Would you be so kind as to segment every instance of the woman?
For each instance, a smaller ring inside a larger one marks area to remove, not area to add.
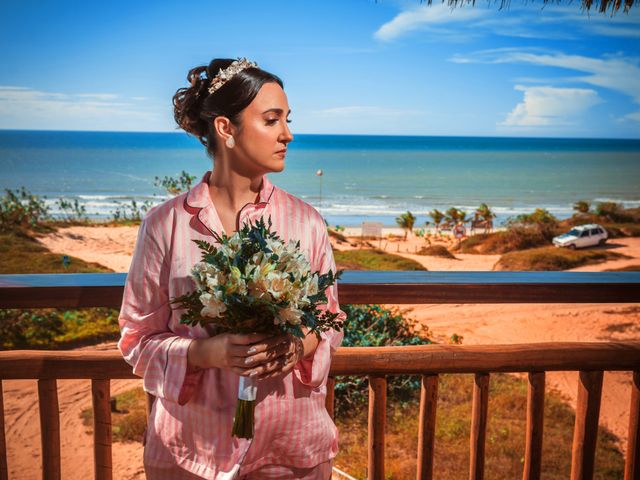
[[[196,67],[187,74],[191,87],[179,89],[173,99],[175,119],[180,127],[203,142],[216,167],[204,175],[201,182],[188,192],[156,206],[143,218],[126,284],[119,321],[122,335],[118,347],[136,375],[143,377],[144,390],[156,396],[145,436],[144,465],[148,479],[288,479],[326,479],[331,477],[332,460],[337,452],[337,430],[325,409],[326,385],[331,357],[342,341],[342,333],[332,330],[307,336],[301,341],[290,336],[241,335],[223,334],[211,336],[202,328],[179,324],[181,311],[171,310],[169,300],[195,289],[189,269],[202,258],[194,238],[214,243],[212,232],[232,234],[246,222],[271,217],[272,227],[284,241],[298,240],[314,271],[337,271],[324,220],[313,207],[272,184],[265,174],[284,170],[286,148],[293,138],[287,124],[290,111],[281,79],[245,60],[215,59],[206,67]],[[242,374],[259,378],[253,439],[238,439],[230,435],[237,398],[238,379]],[[343,318],[335,285],[327,289],[328,308]]]

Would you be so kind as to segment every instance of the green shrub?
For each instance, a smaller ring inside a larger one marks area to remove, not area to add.
[[[441,245],[433,245],[431,246],[424,246],[416,253],[419,255],[433,256],[453,259],[456,258],[445,246]]]
[[[56,204],[63,214],[64,216],[64,221],[69,222],[85,222],[89,219],[86,214],[86,208],[84,205],[80,205],[78,199],[74,199],[73,202],[66,200],[63,198],[59,198],[56,202]]]
[[[125,223],[129,221],[138,222],[141,220],[145,213],[149,211],[152,206],[152,202],[148,200],[144,202],[140,207],[134,198],[129,204],[123,203],[116,201],[115,203],[118,205],[114,211],[112,211],[112,217],[114,222],[119,223]]]
[[[190,189],[192,184],[196,177],[189,174],[183,170],[178,178],[166,176],[162,179],[156,176],[155,179],[154,185],[163,188],[171,195],[175,196]]]
[[[44,309],[38,310],[21,310],[7,309],[5,310],[0,310],[0,349],[36,348],[49,346],[52,342],[56,335],[62,334],[63,329],[63,322],[61,316],[57,311]]]
[[[118,310],[107,308],[92,308],[72,310],[56,309],[6,309],[0,310],[0,350],[13,349],[47,349],[68,348],[80,345],[97,343],[101,341],[118,339],[120,333],[118,323]]]
[[[365,347],[415,345],[422,345],[433,343],[428,339],[422,338],[414,333],[415,321],[404,318],[401,312],[396,309],[390,310],[377,305],[344,305],[340,307],[348,314],[344,326],[344,337],[342,346],[346,347],[359,346]],[[335,407],[337,413],[345,413],[351,409],[364,405],[368,402],[368,384],[366,376],[345,376],[339,378],[335,386]],[[420,376],[389,376],[387,385],[389,396],[394,399],[404,402],[414,400],[420,391]]]
[[[375,249],[357,249],[352,250],[334,250],[334,257],[338,268],[353,270],[393,270],[420,271],[427,270],[421,264],[413,260],[379,250]]]
[[[597,215],[606,219],[612,222],[622,222],[620,223],[639,221],[638,217],[629,209],[625,209],[622,204],[614,202],[600,202],[596,204],[595,210]]]
[[[6,195],[0,198],[0,231],[8,231],[16,228],[35,227],[41,222],[50,218],[49,213],[49,209],[46,205],[43,199],[30,193],[25,187],[21,187],[16,193],[10,189],[5,189]]]
[[[494,270],[529,271],[554,271],[565,270],[585,265],[601,263],[610,260],[631,258],[626,255],[611,251],[598,249],[585,249],[573,250],[566,248],[559,248],[552,246],[546,246],[507,253],[501,257],[494,267]]]

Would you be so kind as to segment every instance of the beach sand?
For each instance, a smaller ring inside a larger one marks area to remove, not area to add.
[[[453,333],[463,336],[462,344],[501,344],[558,341],[591,341],[640,340],[640,306],[633,304],[444,304],[424,305],[385,305],[399,308],[418,321],[424,333],[437,342],[447,342]],[[31,381],[8,381],[4,383],[9,472],[10,478],[36,479],[40,477],[39,469],[33,467],[40,463],[39,436],[36,383]],[[127,272],[137,233],[137,227],[69,227],[39,240],[53,252],[73,255],[87,261],[96,262],[120,272]],[[81,409],[91,406],[90,385],[88,381],[59,381],[59,398],[61,414],[63,479],[82,480],[93,475],[92,458],[92,437],[87,434],[79,415]],[[384,238],[380,243],[380,248],[416,260],[429,270],[489,271],[499,259],[499,255],[456,254],[454,259],[415,255],[415,251],[424,245],[424,239],[410,236],[406,241],[388,234],[403,236],[402,229],[383,229]],[[628,373],[606,372],[604,378],[600,423],[617,436],[622,452],[626,450],[631,377]],[[114,479],[143,479],[142,446],[136,443],[125,445],[116,443],[113,447]],[[607,247],[633,257],[574,269],[582,271],[599,271],[640,263],[640,238],[611,239]],[[574,408],[577,395],[577,372],[549,372],[546,378],[547,388],[559,391]],[[336,249],[358,248],[360,229],[350,228],[341,233],[348,235],[348,243],[332,242]],[[138,380],[112,381],[112,396],[140,384]],[[95,347],[85,347],[115,349],[114,342]],[[441,244],[451,244],[455,239],[444,239]],[[377,247],[378,241],[370,241]]]

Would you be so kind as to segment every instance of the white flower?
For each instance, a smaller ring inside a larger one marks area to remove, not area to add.
[[[220,285],[220,277],[223,277],[223,275],[217,274],[216,275],[206,274],[206,276],[204,280],[204,284],[205,282],[207,288],[212,291],[217,287]]]
[[[305,286],[305,292],[307,296],[317,295],[319,287],[318,286],[318,276],[314,274],[309,278],[308,279]]]
[[[226,307],[223,302],[222,303],[217,295],[213,295],[209,293],[202,293],[199,298],[202,304],[204,305],[200,312],[202,316],[214,318],[221,317],[222,313],[226,311]]]
[[[265,241],[267,248],[279,256],[283,253],[285,247],[282,241],[273,239],[268,237]]]
[[[279,309],[278,313],[274,319],[274,323],[277,325],[287,323],[293,325],[297,325],[301,323],[301,317],[304,313],[302,311],[294,307],[288,307]]]
[[[247,286],[238,267],[232,266],[230,269],[230,273],[225,286],[227,294],[235,293],[242,294],[242,295],[247,293]]]
[[[229,245],[223,244],[218,247],[218,250],[224,254],[227,258],[231,258],[233,257],[235,252],[233,250]]]
[[[267,280],[268,288],[268,293],[270,293],[274,300],[278,301],[279,300],[288,293],[291,288],[290,282],[288,280],[286,272],[273,271],[268,274]]]

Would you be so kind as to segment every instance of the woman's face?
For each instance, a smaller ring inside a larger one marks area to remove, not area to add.
[[[265,83],[261,88],[252,102],[240,114],[241,128],[234,134],[235,146],[230,154],[237,155],[247,162],[246,167],[250,168],[260,174],[271,172],[279,172],[284,169],[287,144],[294,139],[288,126],[289,105],[283,89],[276,83]]]

